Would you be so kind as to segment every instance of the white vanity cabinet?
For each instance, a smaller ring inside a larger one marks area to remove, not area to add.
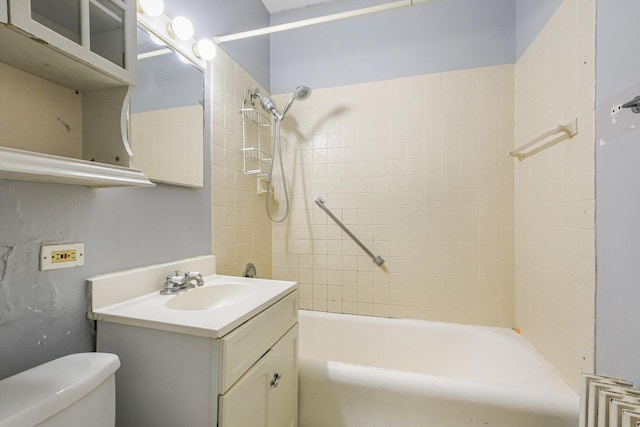
[[[211,336],[205,328],[182,330],[180,326],[147,325],[125,318],[122,323],[97,319],[97,351],[116,353],[121,361],[121,367],[116,376],[116,426],[157,427],[168,426],[211,427],[296,427],[298,400],[298,293],[295,289],[220,337]]]
[[[222,395],[219,396],[219,406],[218,427],[262,426],[267,427],[295,427],[297,423],[298,366],[297,359],[298,337],[298,329],[297,324],[284,336],[238,380],[238,382]]]
[[[141,172],[133,168],[132,154],[127,138],[127,112],[130,87],[135,84],[137,63],[136,54],[136,9],[134,0],[0,0],[0,88],[6,96],[0,98],[0,111],[4,112],[0,121],[0,178],[97,186],[153,186]]]

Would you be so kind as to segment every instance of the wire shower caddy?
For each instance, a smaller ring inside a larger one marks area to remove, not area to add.
[[[263,150],[265,132],[267,139],[271,137],[271,120],[265,116],[254,108],[241,108],[243,128],[243,145],[242,149],[243,159],[243,173],[247,175],[256,175],[260,178],[270,180],[270,168],[272,160],[270,155]]]

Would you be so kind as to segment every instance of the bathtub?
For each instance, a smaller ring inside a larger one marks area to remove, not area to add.
[[[314,312],[301,310],[299,316],[300,333],[299,344],[299,427],[457,427],[468,426],[517,427],[575,427],[578,423],[579,395],[559,377],[559,373],[522,337],[510,329],[460,325],[416,320],[392,319]]]

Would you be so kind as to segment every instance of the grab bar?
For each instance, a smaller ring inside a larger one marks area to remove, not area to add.
[[[521,146],[510,151],[508,154],[513,157],[517,157],[520,161],[529,156],[536,153],[541,150],[564,140],[569,139],[576,135],[578,132],[578,120],[576,117],[575,121],[566,125],[560,125],[546,132],[529,142]],[[553,139],[539,147],[525,153],[526,149],[546,139],[560,133],[565,134]]]
[[[343,230],[346,233],[369,255],[377,266],[381,266],[385,261],[384,259],[379,256],[374,255],[345,225],[325,206],[325,200],[321,197],[316,197],[315,203],[329,215]]]

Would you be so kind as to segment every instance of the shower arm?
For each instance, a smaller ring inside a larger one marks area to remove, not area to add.
[[[258,98],[263,109],[271,113],[275,118],[278,122],[284,118],[284,114],[280,114],[277,110],[275,104],[271,98],[264,96],[259,93],[258,88],[253,90],[249,90],[249,95],[253,106],[253,99]]]
[[[281,116],[280,120],[282,120],[295,99],[295,95],[291,97],[291,98],[285,106],[281,114],[279,115]]]
[[[277,121],[282,121],[293,102],[296,98],[296,93],[292,96],[283,109],[282,113],[278,112],[275,104],[271,98],[267,97],[261,95],[257,89],[249,90],[249,95],[252,102],[254,98],[259,98],[262,108],[271,112],[274,117]]]

